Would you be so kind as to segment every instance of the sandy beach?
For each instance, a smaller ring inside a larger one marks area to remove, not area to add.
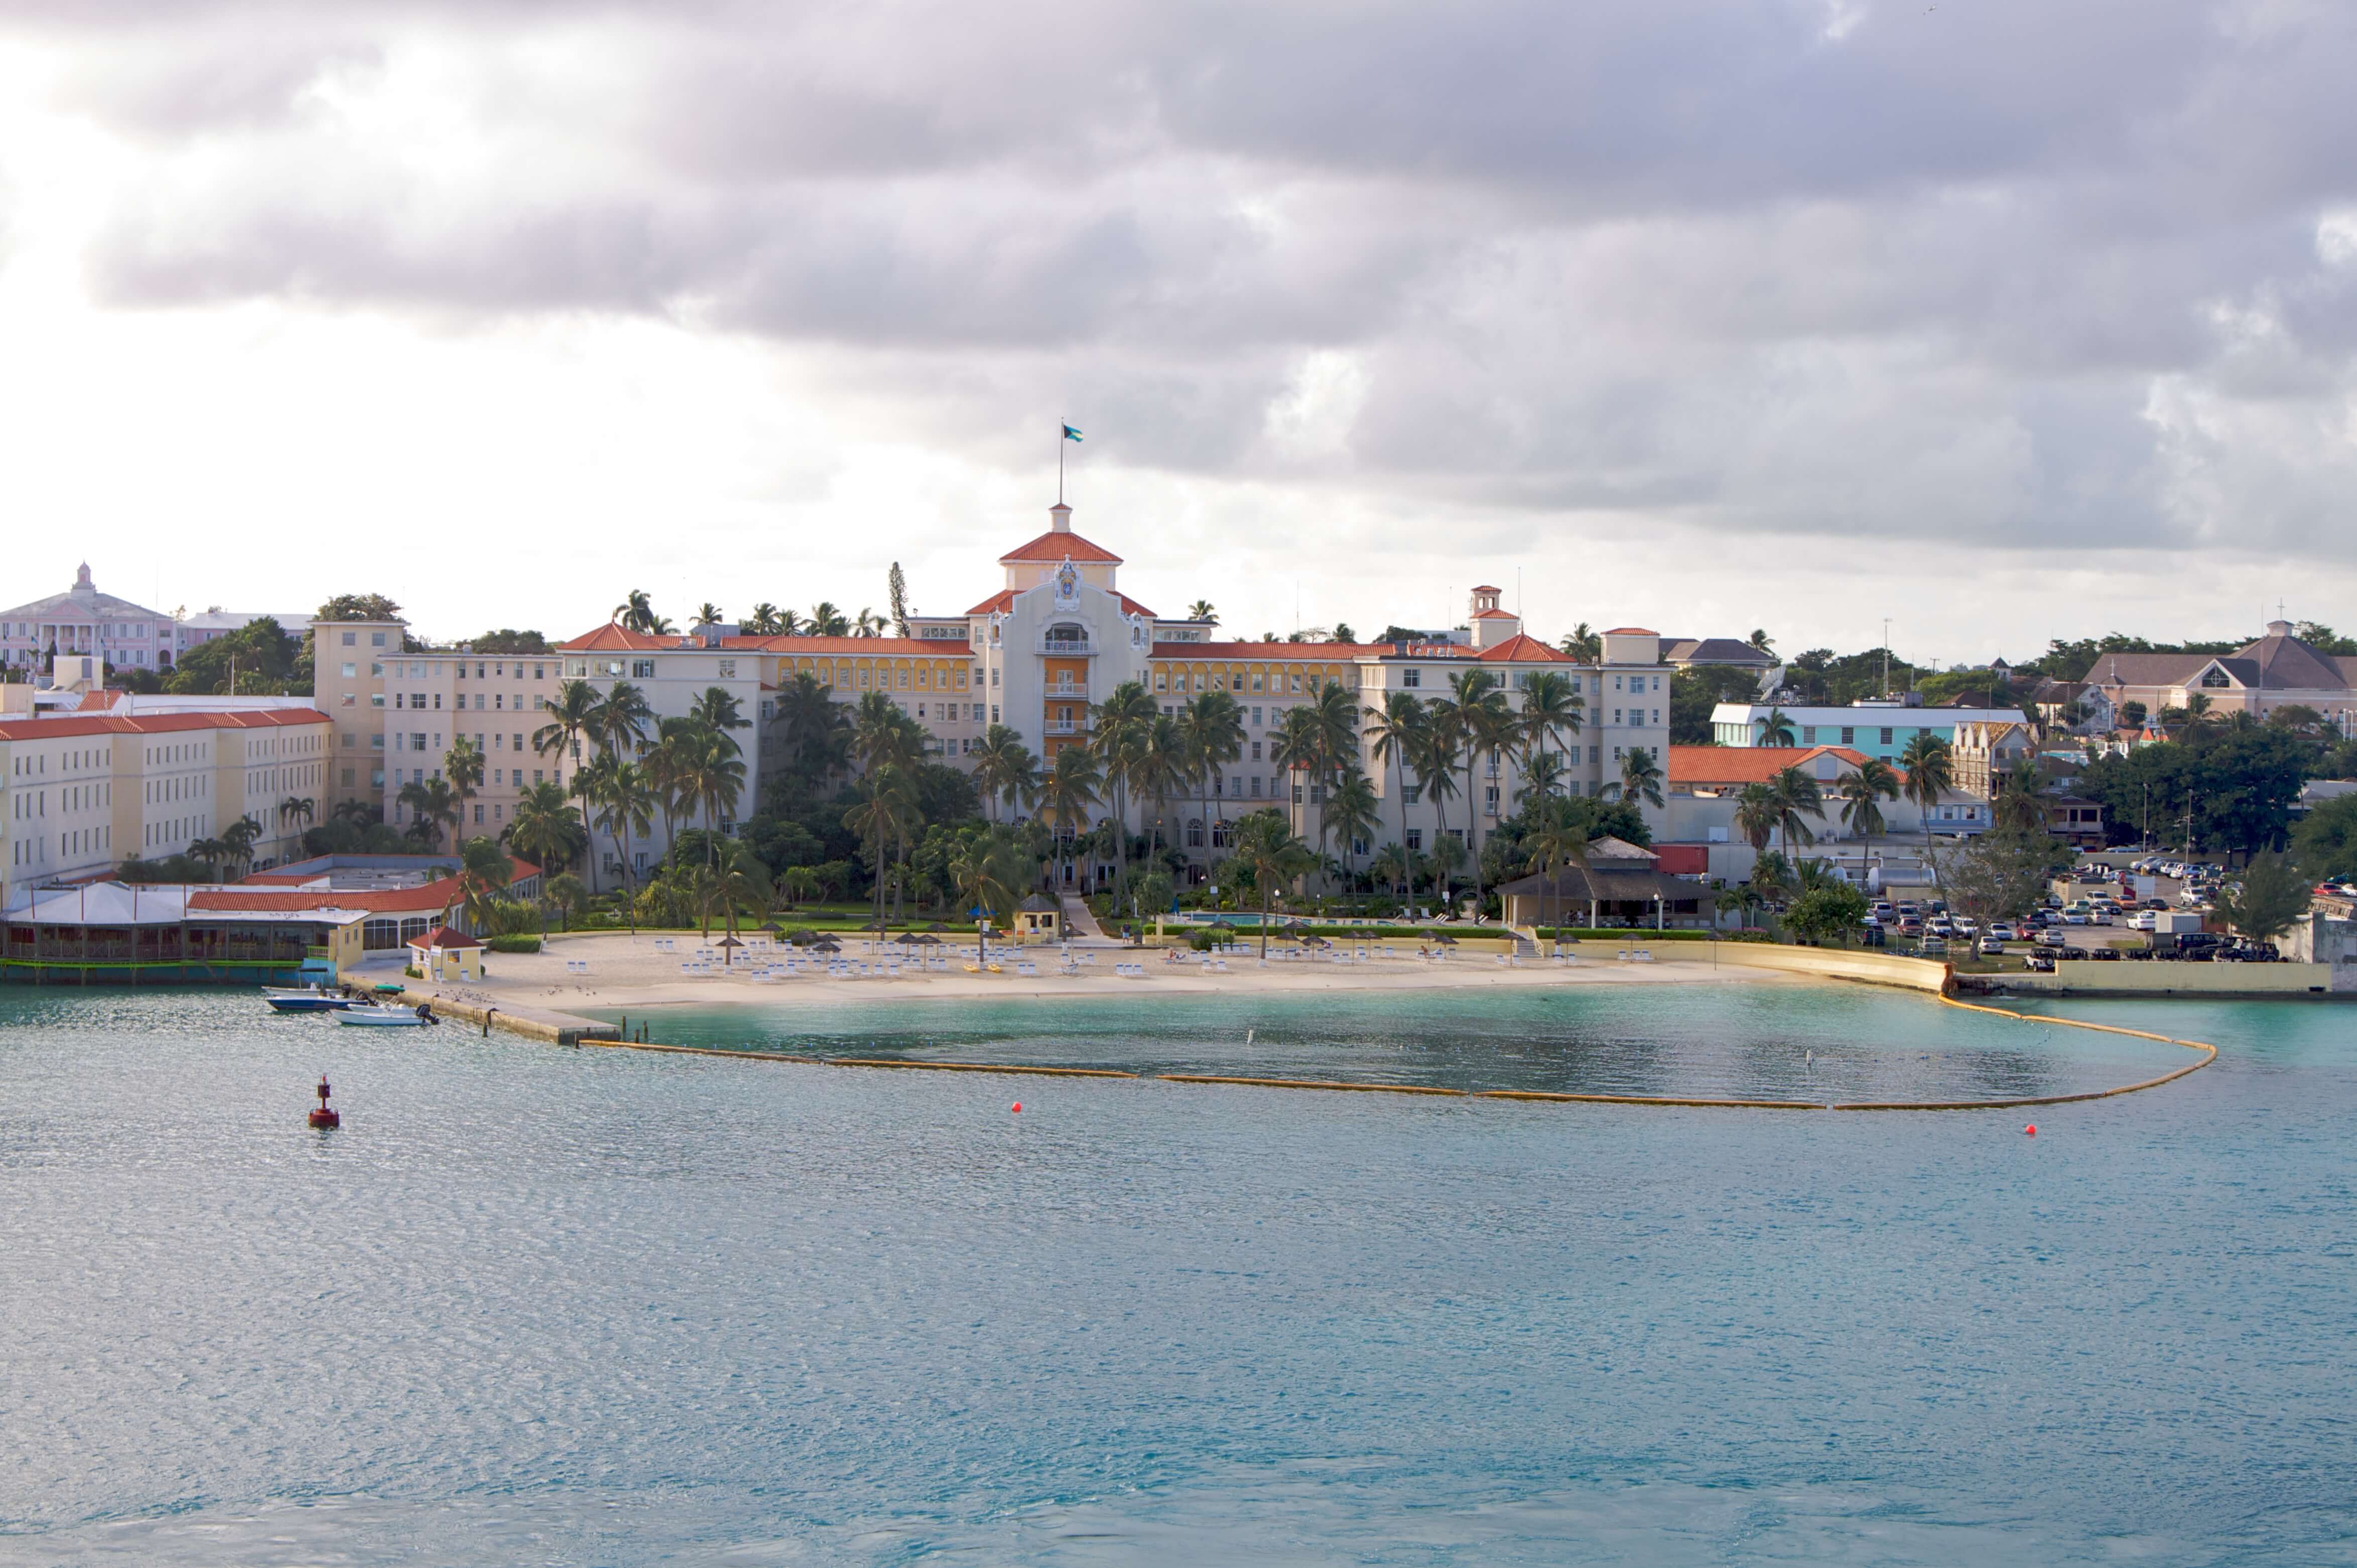
[[[1567,963],[1526,959],[1502,966],[1493,952],[1459,949],[1438,961],[1417,959],[1415,941],[1384,943],[1344,947],[1351,961],[1302,958],[1287,944],[1273,944],[1265,968],[1253,948],[1227,957],[1224,973],[1191,953],[1174,962],[1168,950],[1075,942],[1069,973],[1060,948],[991,948],[999,972],[970,972],[974,946],[930,950],[947,961],[920,970],[889,948],[871,952],[865,939],[846,938],[840,957],[856,966],[852,977],[813,972],[770,976],[789,950],[750,947],[726,965],[695,937],[597,933],[552,937],[539,954],[490,954],[481,983],[417,985],[420,993],[536,1010],[638,1009],[677,1004],[739,1003],[765,1006],[961,997],[1082,997],[1115,993],[1312,993],[1515,986],[1777,983],[1788,978],[1756,969],[1713,966],[1699,944],[1663,944],[1657,961],[1621,961],[1613,947],[1588,943]],[[856,972],[899,961],[899,974]]]

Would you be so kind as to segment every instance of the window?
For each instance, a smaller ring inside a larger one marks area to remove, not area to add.
[[[1816,726],[1803,725],[1801,730],[1801,744],[1804,746],[1812,746],[1816,744]]]
[[[357,707],[357,694],[352,693],[343,693],[340,697],[340,706],[348,708]]]
[[[1250,793],[1253,798],[1259,798],[1262,793],[1262,778],[1256,775],[1251,777]]]
[[[718,676],[722,679],[733,679],[736,675],[736,660],[732,659],[718,660]]]
[[[1613,709],[1612,714],[1612,724],[1619,726],[1622,722],[1623,709]]]
[[[386,646],[386,635],[382,632],[375,632],[371,634],[371,647],[375,648],[382,648]]]
[[[632,679],[652,679],[655,674],[655,662],[651,660],[637,660],[631,661],[630,671]]]
[[[1223,821],[1214,822],[1212,829],[1212,847],[1217,848],[1226,848],[1231,846],[1232,839],[1231,824]]]
[[[1404,671],[1402,682],[1403,686],[1408,688],[1418,688],[1421,683],[1421,670],[1414,668]]]
[[[2232,684],[2231,679],[2223,670],[2214,666],[2204,671],[2201,679],[2201,686],[2209,689],[2224,689]]]
[[[1262,742],[1255,740],[1251,743],[1251,758],[1255,761],[1262,760]]]
[[[1260,727],[1263,724],[1263,710],[1255,705],[1251,711],[1251,722],[1253,725]]]
[[[1660,725],[1662,722],[1662,710],[1652,710],[1652,717],[1651,722],[1655,725]]]
[[[1889,746],[1893,742],[1893,731],[1891,727],[1882,727],[1879,732],[1879,744]]]
[[[356,679],[356,663],[352,661],[344,661],[341,665],[341,676],[345,679]]]
[[[473,806],[473,820],[476,824],[480,825],[485,822],[485,807],[479,803]]]
[[[1421,851],[1423,836],[1420,829],[1411,829],[1405,831],[1405,847],[1411,853]]]
[[[1406,805],[1413,805],[1417,803],[1420,798],[1421,785],[1407,784],[1403,786],[1401,792],[1403,803]]]
[[[341,646],[348,647],[355,647],[357,640],[357,633],[350,631],[346,631],[341,634]]]

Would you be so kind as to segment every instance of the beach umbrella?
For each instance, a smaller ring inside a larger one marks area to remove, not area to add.
[[[1456,939],[1445,932],[1434,934],[1432,940],[1436,944],[1453,946],[1458,944]]]
[[[774,935],[779,933],[783,929],[779,923],[772,921],[762,926],[760,929],[766,933]]]
[[[743,948],[744,944],[732,936],[725,936],[717,945],[724,952],[724,967],[733,962],[733,950]]]

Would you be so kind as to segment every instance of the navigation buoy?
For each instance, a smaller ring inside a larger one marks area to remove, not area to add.
[[[329,1083],[324,1072],[315,1090],[320,1104],[308,1112],[308,1124],[314,1129],[334,1129],[339,1127],[340,1120],[339,1112],[329,1107],[328,1103],[331,1090]]]
[[[2038,1130],[2036,1124],[2032,1123],[2025,1126],[2025,1134],[2033,1137],[2037,1135]]]
[[[1013,1103],[1011,1110],[1013,1113],[1020,1114],[1023,1109],[1021,1101],[1017,1101]]]

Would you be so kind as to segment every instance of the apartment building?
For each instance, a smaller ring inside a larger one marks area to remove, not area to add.
[[[198,840],[220,837],[231,823],[251,815],[258,825],[254,864],[259,869],[296,854],[310,813],[294,802],[317,800],[331,747],[327,715],[311,709],[279,709],[119,715],[102,712],[0,721],[0,888],[100,876],[130,858],[154,859],[184,853]]]

